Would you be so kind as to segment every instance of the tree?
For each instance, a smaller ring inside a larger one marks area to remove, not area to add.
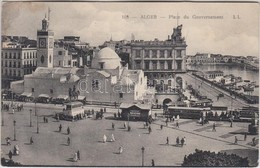
[[[247,167],[249,166],[249,162],[247,158],[243,158],[235,154],[230,154],[222,153],[218,152],[218,153],[208,151],[204,151],[196,149],[195,152],[196,153],[189,154],[187,157],[185,154],[184,160],[182,166],[189,167],[197,166],[204,167],[218,166],[227,167]]]

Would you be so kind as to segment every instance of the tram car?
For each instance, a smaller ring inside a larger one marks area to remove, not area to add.
[[[170,117],[176,117],[178,114],[180,118],[193,119],[199,119],[203,116],[206,116],[206,113],[209,113],[211,111],[210,107],[205,108],[189,107],[182,107],[170,106],[167,111],[166,114],[167,115]]]

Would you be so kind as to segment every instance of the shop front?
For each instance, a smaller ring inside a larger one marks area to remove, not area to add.
[[[151,105],[145,104],[138,104],[122,103],[120,106],[122,119],[126,120],[143,121],[148,121],[148,120],[151,116]]]

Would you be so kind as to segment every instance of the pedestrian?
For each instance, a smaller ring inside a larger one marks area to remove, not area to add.
[[[238,142],[237,136],[235,136],[235,140],[234,144],[237,144]]]
[[[103,143],[106,143],[107,139],[106,135],[103,135]]]
[[[176,123],[176,127],[179,128],[179,124],[177,119]]]
[[[121,145],[119,148],[119,153],[120,155],[123,151],[123,147]]]
[[[12,108],[12,112],[14,115],[15,110],[16,109]]]
[[[166,128],[168,125],[168,117],[165,122],[166,124]]]
[[[46,118],[46,123],[48,123],[48,118]]]
[[[183,148],[184,142],[184,138],[182,138],[181,141],[181,145]]]
[[[77,162],[78,158],[77,152],[75,152],[73,157],[73,161],[76,162]]]
[[[46,119],[44,115],[43,120],[45,124],[46,120]]]
[[[70,128],[68,126],[67,131],[68,136],[70,133]]]
[[[179,138],[180,137],[177,137],[176,140],[176,146],[179,146],[179,141],[180,143]]]
[[[77,154],[78,160],[80,160],[80,153],[78,149]]]
[[[246,141],[247,137],[247,133],[245,133],[244,136],[244,141]]]
[[[216,126],[214,121],[213,126],[213,127],[212,131],[216,131]]]
[[[161,131],[163,129],[163,125],[160,125]]]
[[[17,145],[14,146],[14,150],[13,154],[15,155],[19,155],[19,146]]]
[[[33,138],[31,136],[30,141],[31,146],[34,142],[33,143]]]
[[[67,139],[67,145],[70,146],[70,141],[71,143],[69,136]]]
[[[115,138],[113,134],[111,136],[111,142],[115,142]]]
[[[12,160],[12,159],[13,153],[12,155],[11,149],[8,154],[10,160]]]
[[[128,131],[132,130],[131,129],[130,125],[128,125]]]
[[[145,130],[146,124],[146,122],[143,123],[143,127]]]
[[[155,165],[154,160],[153,158],[151,162],[153,168]]]
[[[124,128],[126,128],[126,122],[124,122]]]
[[[255,140],[256,139],[255,136],[252,140],[252,145],[255,146],[256,145]]]
[[[233,123],[232,119],[230,122],[230,127],[232,127]]]
[[[152,131],[151,126],[148,127],[149,135]]]
[[[62,127],[61,123],[59,127],[59,132],[61,132],[62,128]]]
[[[166,140],[166,144],[169,145],[169,138],[167,136]]]
[[[183,138],[184,142],[184,145],[186,145],[186,137]]]
[[[7,145],[11,145],[11,142],[10,137],[7,137],[6,140]]]
[[[114,130],[115,125],[116,124],[112,123],[112,129]]]
[[[157,113],[155,113],[155,119],[157,119]]]

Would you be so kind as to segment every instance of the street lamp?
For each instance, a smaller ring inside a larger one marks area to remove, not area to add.
[[[14,141],[16,141],[16,126],[15,128],[16,124],[16,121],[14,119],[13,123],[14,127]]]
[[[38,114],[37,116],[37,134],[39,134],[39,125],[38,118]]]
[[[12,98],[11,107],[13,107],[13,91],[11,89],[12,94]]]
[[[2,118],[2,126],[4,126],[4,114],[3,110],[1,110]]]
[[[31,114],[32,116],[32,109],[30,109],[30,127],[32,127]]]
[[[145,148],[143,147],[141,148],[142,152],[142,166],[144,166],[144,152]]]
[[[36,100],[35,102],[35,117],[36,115]]]

